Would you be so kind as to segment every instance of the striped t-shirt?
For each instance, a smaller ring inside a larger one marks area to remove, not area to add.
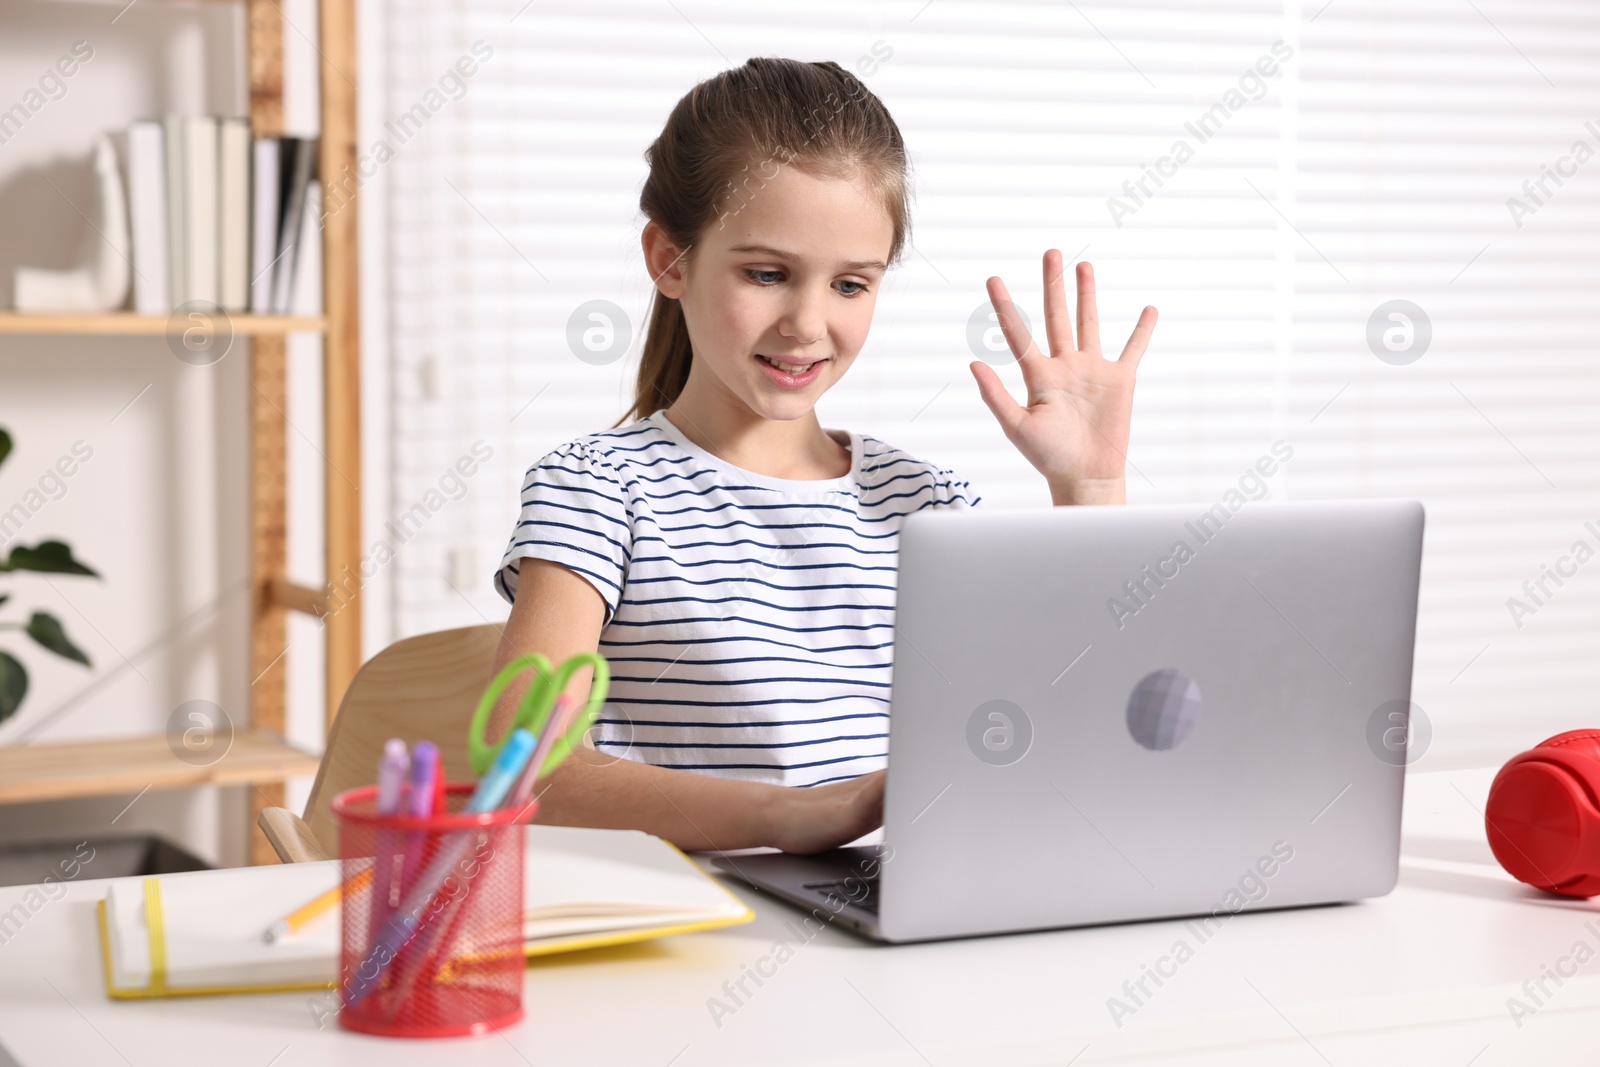
[[[839,430],[825,431],[852,451],[851,473],[836,479],[791,481],[738,469],[694,444],[660,410],[629,425],[584,436],[545,454],[528,472],[521,493],[522,509],[494,583],[503,597],[514,600],[522,557],[550,559],[585,577],[605,599],[606,613],[598,650],[611,665],[611,686],[593,736],[598,750],[654,764],[737,778],[805,787],[850,778],[886,766],[898,534],[905,515],[927,508],[973,507],[982,499],[949,470],[922,462],[872,437]]]

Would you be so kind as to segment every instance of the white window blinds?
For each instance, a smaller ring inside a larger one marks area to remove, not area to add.
[[[1047,503],[1043,482],[1010,446],[980,400],[967,365],[987,276],[1002,275],[1043,338],[1040,257],[1049,246],[1096,264],[1105,347],[1118,352],[1142,305],[1162,312],[1135,406],[1128,487],[1134,502],[1217,501],[1279,439],[1295,450],[1261,491],[1275,499],[1415,495],[1429,507],[1414,699],[1434,723],[1433,763],[1499,752],[1585,720],[1596,685],[1600,562],[1560,564],[1571,576],[1536,583],[1582,540],[1600,551],[1594,234],[1600,162],[1568,162],[1578,140],[1600,149],[1600,16],[1579,1],[1516,4],[1445,0],[1102,4],[919,2],[889,5],[608,2],[520,11],[404,0],[383,13],[384,128],[394,159],[380,166],[387,282],[380,295],[392,388],[389,514],[419,516],[387,575],[394,636],[505,617],[488,579],[511,530],[523,470],[552,446],[614,422],[630,396],[649,289],[638,246],[642,155],[676,100],[697,81],[753,55],[878,62],[863,79],[895,115],[914,158],[913,246],[880,295],[873,331],[853,370],[818,408],[823,425],[855,428],[959,471],[996,507]],[[613,301],[631,318],[627,357],[600,366],[575,357],[566,337],[573,312],[591,300]],[[449,472],[481,439],[493,451],[456,500]],[[1529,579],[1540,602],[1514,620],[1506,603]],[[1532,209],[1513,220],[1507,197]]]

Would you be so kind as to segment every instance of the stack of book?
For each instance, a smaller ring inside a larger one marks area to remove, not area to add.
[[[193,301],[213,305],[227,312],[310,315],[321,314],[321,197],[316,171],[316,138],[252,137],[248,120],[171,114],[163,121],[134,122],[128,130],[128,182],[136,312],[161,315]]]

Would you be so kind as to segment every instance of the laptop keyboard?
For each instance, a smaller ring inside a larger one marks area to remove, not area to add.
[[[877,878],[867,879],[856,877],[843,880],[826,881],[804,884],[805,889],[814,891],[829,897],[838,897],[874,915],[878,914],[879,882]]]

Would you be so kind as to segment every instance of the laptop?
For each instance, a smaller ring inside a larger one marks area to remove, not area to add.
[[[1424,722],[1410,699],[1424,512],[1416,500],[1137,506],[918,512],[901,529],[883,843],[806,856],[777,853],[717,857],[718,867],[812,913],[807,922],[834,923],[890,943],[1194,915],[1208,930],[1243,911],[1348,901],[1387,894],[1397,882],[1402,790],[1406,763],[1418,756]]]

